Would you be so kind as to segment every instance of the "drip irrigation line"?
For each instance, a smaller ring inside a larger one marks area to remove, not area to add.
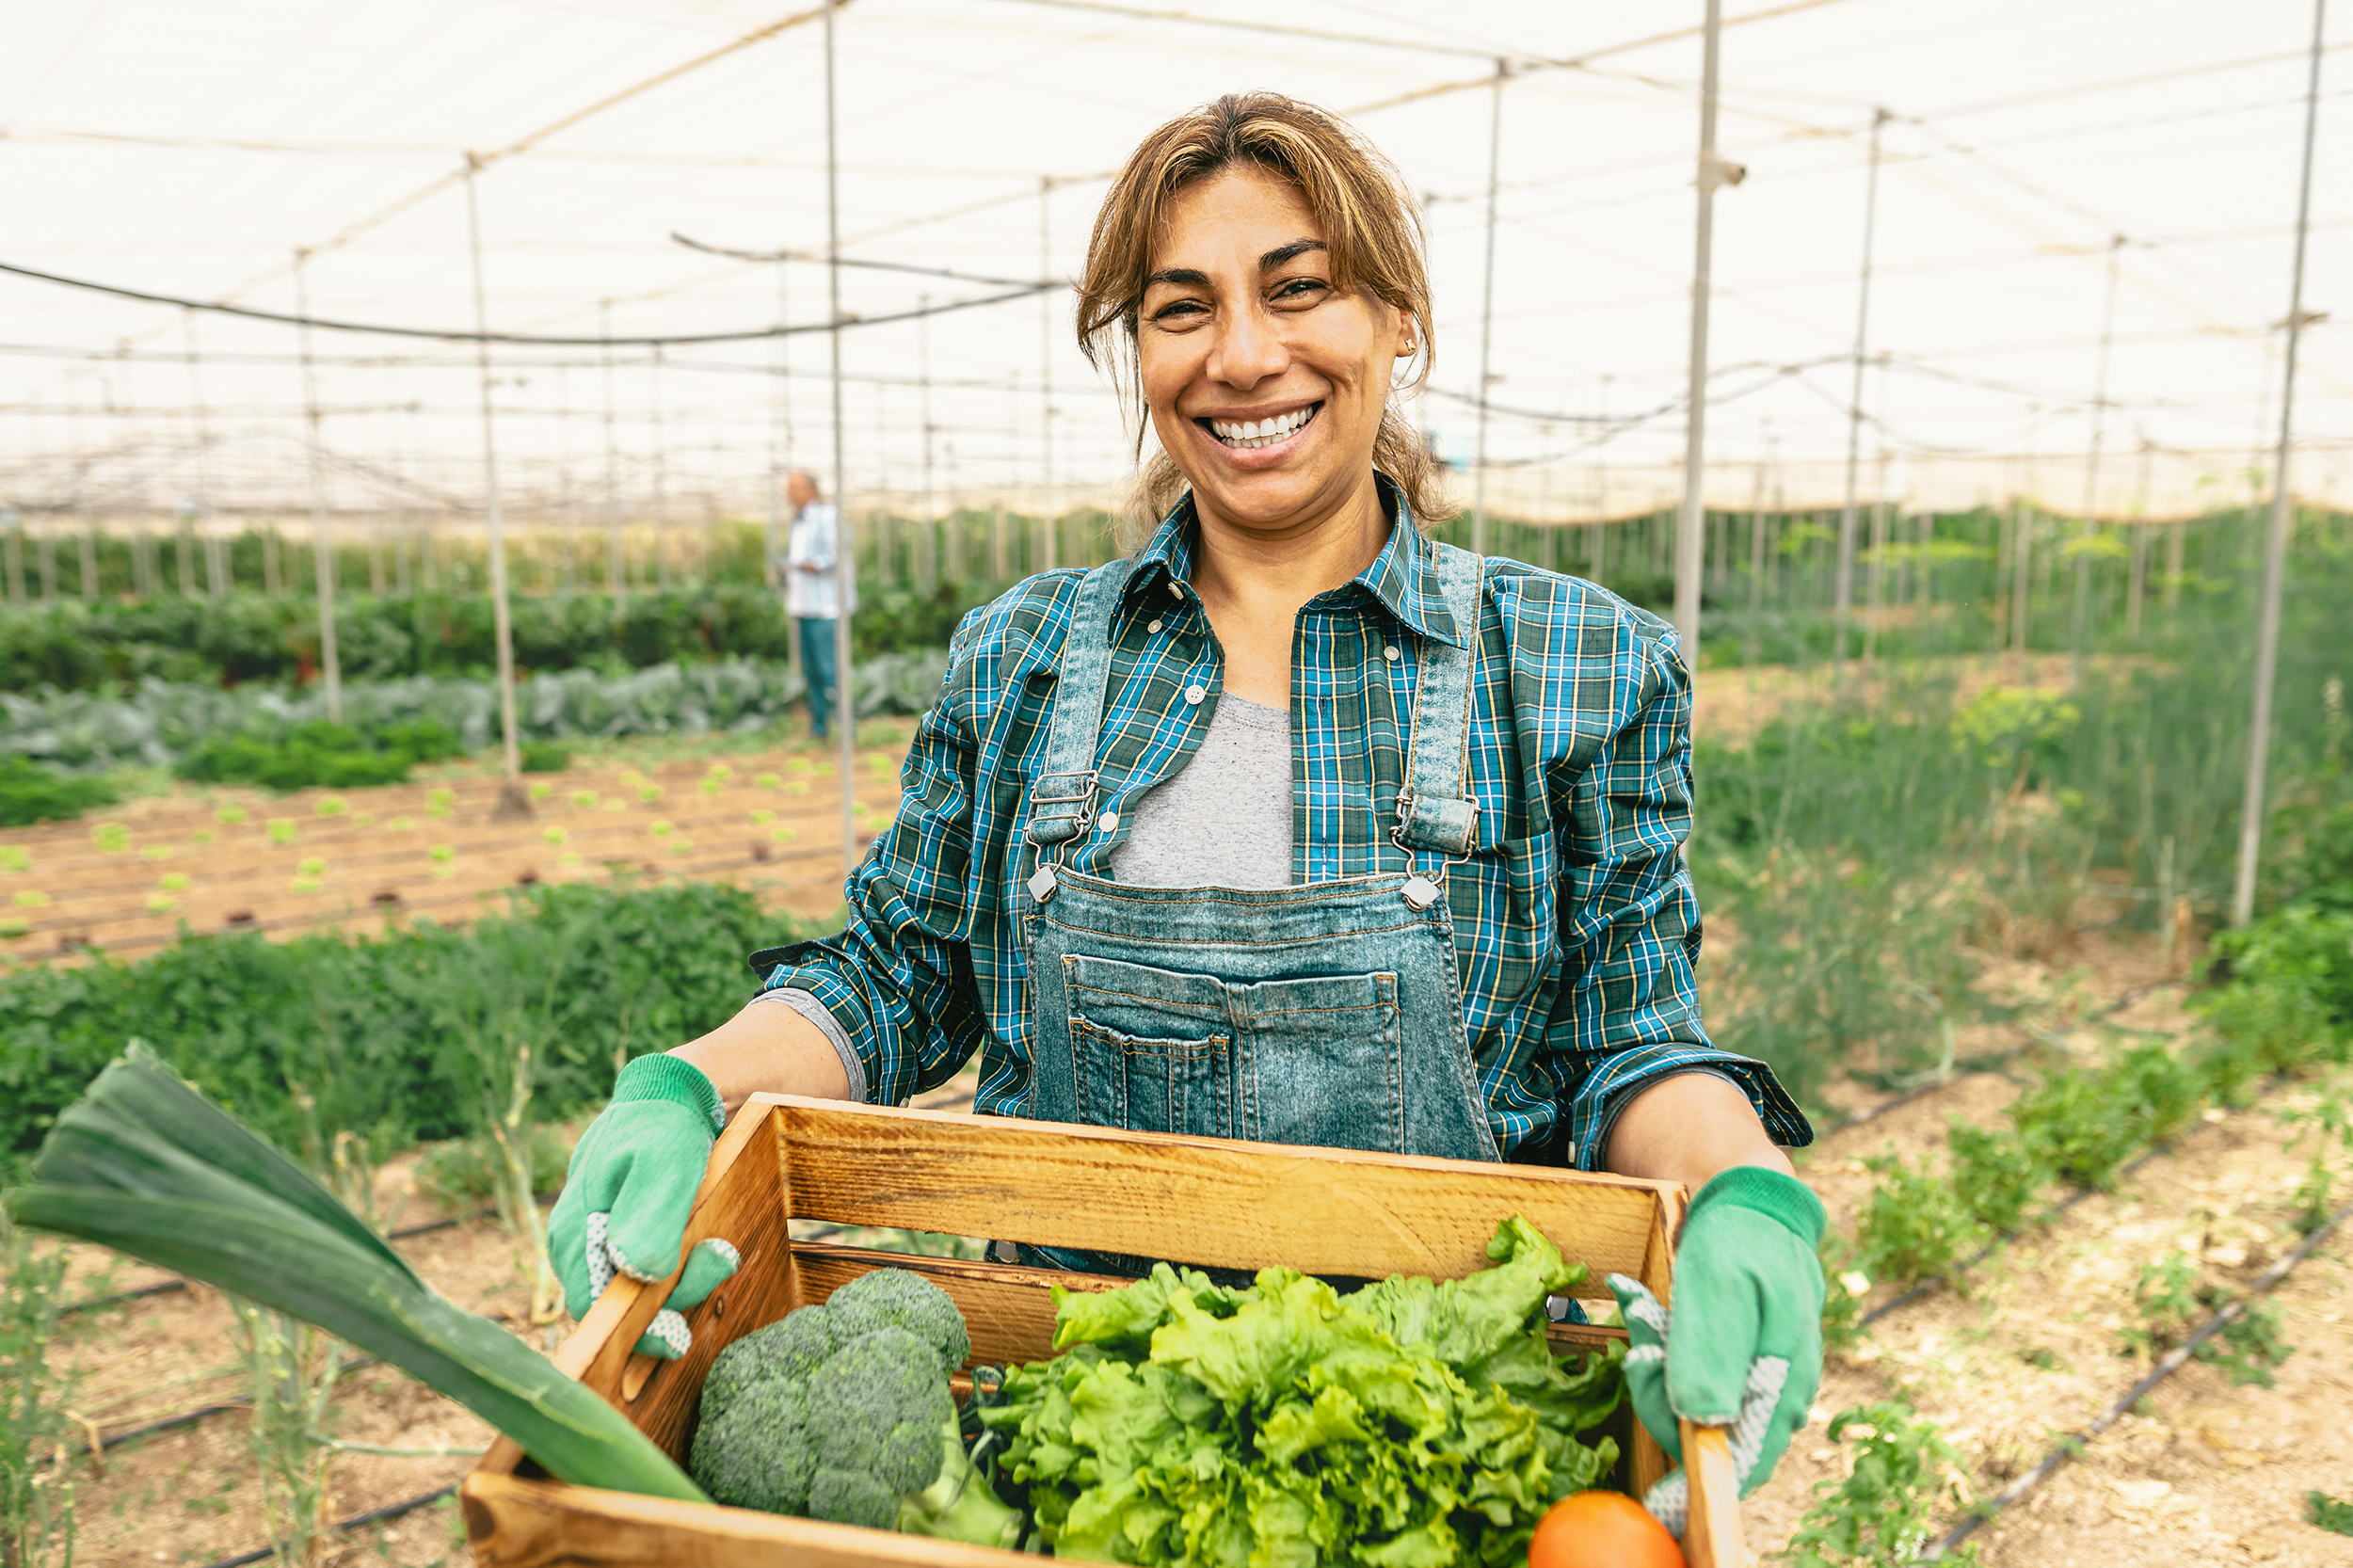
[[[1977,1073],[1994,1071],[2031,1048],[2033,1043],[2059,1045],[2056,1038],[2029,1024],[2033,1041],[2004,1051],[1957,1062],[1936,1078],[1840,1119],[1817,1132],[1817,1141],[1876,1119]],[[2078,1020],[2079,1026],[2095,1025],[2153,992],[2183,982],[2169,978],[2129,989],[2097,1011]]]
[[[787,336],[831,331],[840,328],[887,325],[1030,297],[1064,285],[1053,282],[1024,283],[1000,293],[874,315],[846,315],[838,323],[771,324],[760,328],[703,334],[619,336],[536,335],[348,322],[166,295],[65,276],[0,262],[0,273],[134,300],[278,324],[348,332],[440,341],[584,347],[677,345],[763,341]]]
[[[2247,1292],[2221,1306],[2181,1345],[2172,1350],[2096,1418],[2059,1442],[2038,1464],[1984,1503],[1945,1535],[1923,1549],[1915,1561],[1938,1561],[2004,1509],[2012,1506],[2055,1473],[2188,1362],[2204,1343],[2246,1314],[2249,1303],[2273,1291],[2311,1253],[2353,1216],[2353,1204],[2346,1204],[2252,1283]]]
[[[249,1407],[252,1401],[251,1395],[242,1395],[159,1418],[117,1433],[99,1438],[96,1447],[102,1453],[148,1435],[186,1427],[210,1416]],[[341,1363],[336,1369],[338,1378],[352,1372],[380,1364],[377,1358],[360,1355]]]
[[[342,1520],[330,1528],[335,1534],[346,1534],[375,1524],[390,1522],[451,1496],[457,1491],[457,1483],[450,1483],[431,1491]],[[274,1555],[275,1547],[265,1546],[237,1556],[217,1560],[206,1568],[240,1568],[267,1560]]]
[[[1955,1273],[1976,1266],[1998,1249],[2030,1231],[2044,1228],[2079,1204],[2112,1188],[2081,1185],[2073,1192],[2041,1211],[2030,1222],[1995,1237],[1956,1268]],[[1859,1317],[1856,1325],[1858,1331],[1950,1283],[1946,1275],[1934,1275],[1924,1278],[1910,1288]],[[2158,1158],[2175,1153],[2189,1140],[2218,1122],[2208,1122],[2174,1139],[2153,1146],[2115,1172],[2119,1183]],[[2250,1109],[2288,1081],[2283,1077],[2274,1077],[2246,1109]]]

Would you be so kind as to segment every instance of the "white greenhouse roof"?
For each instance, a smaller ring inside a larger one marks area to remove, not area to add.
[[[1731,0],[1723,32],[1721,151],[1749,175],[1716,200],[1710,500],[1833,503],[1843,483],[1870,121],[1887,109],[1865,377],[1865,486],[1948,506],[2025,493],[2077,509],[2097,423],[2102,510],[2163,514],[2259,488],[2277,424],[2313,11],[2306,0]],[[537,336],[690,336],[824,321],[825,268],[718,257],[676,242],[818,256],[825,245],[823,28],[815,10],[741,0],[57,1],[0,15],[0,264],[174,298],[294,312],[296,251],[316,317],[450,331],[473,325],[463,160],[475,152],[491,329]],[[1678,488],[1693,230],[1701,4],[1231,0],[853,0],[836,17],[843,255],[1017,282],[1073,275],[1108,174],[1153,124],[1225,90],[1272,88],[1347,113],[1425,196],[1437,292],[1438,363],[1417,414],[1453,458],[1473,446],[1494,61],[1512,62],[1502,105],[1490,444],[1501,506],[1567,518],[1666,502]],[[304,384],[294,328],[0,274],[0,501],[25,511],[304,505]],[[622,348],[501,344],[491,354],[504,485],[524,508],[601,505],[607,485],[681,506],[758,510],[773,455],[823,471],[831,449],[825,337]],[[1110,495],[1129,464],[1117,402],[1071,343],[1067,291],[844,330],[844,429],[852,490],[918,495],[935,500]],[[336,506],[479,504],[482,434],[473,347],[455,341],[316,330],[311,340]],[[2297,409],[2297,489],[2345,502],[2353,485],[2353,8],[2338,8],[2325,55],[2308,270]],[[842,272],[843,309],[865,318],[1013,291],[986,281],[866,266]],[[2094,411],[2110,259],[2117,269],[2107,408]]]

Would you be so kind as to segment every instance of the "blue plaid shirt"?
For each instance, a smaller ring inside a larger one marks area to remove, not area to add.
[[[1713,1069],[1741,1085],[1777,1143],[1810,1143],[1809,1124],[1764,1064],[1713,1048],[1705,1033],[1693,968],[1702,937],[1696,896],[1679,852],[1690,824],[1690,683],[1673,628],[1592,584],[1507,560],[1488,561],[1479,626],[1468,781],[1480,804],[1476,852],[1446,875],[1469,1038],[1497,1144],[1512,1158],[1600,1167],[1617,1111],[1635,1090],[1681,1072]],[[1066,569],[1034,576],[963,619],[940,699],[922,720],[903,769],[903,800],[894,823],[846,883],[849,922],[839,936],[760,954],[769,990],[805,991],[829,1014],[858,1061],[867,1099],[894,1104],[948,1079],[981,1052],[980,1112],[1021,1114],[1032,1078],[1032,999],[1016,921],[1035,860],[1022,835],[1025,784],[1044,769],[1055,675],[1082,573]],[[1293,884],[1406,869],[1391,839],[1420,648],[1465,638],[1441,594],[1429,545],[1385,485],[1399,523],[1364,573],[1302,607],[1292,644]],[[1099,824],[1064,849],[1065,864],[1107,877],[1139,795],[1180,771],[1202,741],[1222,686],[1223,656],[1191,580],[1196,534],[1189,497],[1133,559],[1114,629],[1100,771]]]

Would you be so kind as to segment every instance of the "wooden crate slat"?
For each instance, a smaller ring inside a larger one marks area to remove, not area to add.
[[[487,1473],[478,1469],[464,1483],[459,1496],[476,1562],[494,1568],[1015,1568],[1039,1560],[1013,1552],[742,1510],[680,1502]]]
[[[938,1112],[910,1112],[776,1096],[780,1147],[797,1215],[848,1224],[907,1228],[1152,1256],[1248,1271],[1279,1264],[1310,1273],[1378,1277],[1396,1272],[1454,1278],[1489,1266],[1485,1248],[1499,1222],[1520,1211],[1588,1270],[1594,1284],[1612,1271],[1641,1277],[1656,1272],[1654,1240],[1664,1184],[1543,1169],[1259,1144]]]
[[[972,1364],[1000,1366],[1052,1357],[1053,1308],[1049,1290],[1056,1282],[1074,1291],[1113,1290],[1132,1282],[1118,1277],[1089,1273],[1068,1273],[980,1261],[916,1256],[808,1240],[792,1244],[806,1302],[821,1302],[856,1277],[876,1268],[902,1268],[924,1276],[949,1294],[964,1316],[972,1342]]]

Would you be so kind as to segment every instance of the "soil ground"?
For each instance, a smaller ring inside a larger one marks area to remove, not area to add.
[[[272,795],[255,789],[180,785],[73,823],[0,831],[0,912],[23,923],[21,935],[0,940],[0,953],[25,961],[99,952],[131,957],[174,942],[182,935],[259,930],[280,938],[331,926],[364,931],[413,917],[460,922],[520,885],[674,876],[735,883],[757,891],[770,907],[820,918],[839,907],[843,872],[837,753],[801,737],[795,742],[625,742],[584,751],[565,773],[529,776],[533,815],[510,822],[494,817],[502,783],[494,770],[472,761],[422,769],[411,785]],[[905,720],[862,725],[854,803],[860,847],[887,825],[896,808],[898,768],[911,728]]]

